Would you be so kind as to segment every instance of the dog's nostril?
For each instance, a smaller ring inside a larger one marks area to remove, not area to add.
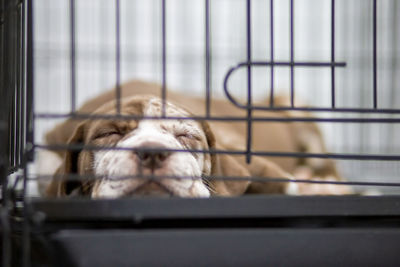
[[[156,168],[160,168],[163,162],[168,158],[171,153],[170,152],[160,151],[139,151],[135,152],[139,159],[142,166],[154,169]]]
[[[140,151],[136,152],[136,153],[139,158],[139,159],[143,161],[148,159],[152,157],[151,156],[150,152]]]
[[[164,161],[170,154],[170,152],[159,152],[161,153],[157,153],[156,158],[157,156],[157,160],[162,161]]]

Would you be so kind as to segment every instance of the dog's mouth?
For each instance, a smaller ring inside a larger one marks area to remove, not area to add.
[[[126,196],[142,196],[171,197],[176,195],[174,192],[160,182],[155,180],[151,180],[144,183],[127,193]]]
[[[153,197],[209,197],[210,193],[209,189],[200,178],[189,179],[179,178],[176,175],[175,178],[167,177],[158,177],[153,175],[153,176],[147,178],[141,177],[137,179],[133,178],[126,179],[119,181],[106,178],[94,186],[91,192],[91,196],[94,198],[115,198],[144,197],[148,196]]]

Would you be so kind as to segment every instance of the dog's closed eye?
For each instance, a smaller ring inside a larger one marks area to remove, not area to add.
[[[182,139],[186,138],[188,139],[192,139],[195,137],[191,134],[189,133],[179,133],[175,135],[177,137],[175,138]]]
[[[175,135],[176,139],[187,149],[190,149],[197,148],[198,145],[201,140],[202,139],[198,136],[194,134],[187,132],[182,132]],[[198,156],[194,153],[191,153],[195,156],[196,159],[197,157]]]
[[[183,132],[179,132],[175,134],[175,137],[178,139],[185,139],[201,141],[201,137],[198,135],[194,134],[190,132],[185,131]]]
[[[113,136],[114,137],[118,137],[122,136],[122,133],[120,131],[114,130],[102,130],[104,131],[99,131],[94,137],[93,139],[96,140],[96,139],[100,139]]]

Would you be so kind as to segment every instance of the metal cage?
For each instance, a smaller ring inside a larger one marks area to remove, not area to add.
[[[32,198],[26,194],[29,181],[41,178],[29,176],[28,166],[38,149],[62,150],[71,149],[107,149],[100,147],[53,145],[41,145],[34,137],[35,121],[65,118],[88,119],[111,119],[115,117],[77,113],[77,95],[76,12],[76,0],[69,0],[68,27],[69,34],[70,108],[66,113],[38,112],[34,109],[35,71],[35,0],[2,0],[0,6],[0,69],[1,97],[0,128],[1,148],[0,161],[2,198],[1,207],[2,266],[133,266],[162,265],[166,266],[211,265],[254,266],[277,265],[374,265],[397,266],[400,262],[397,243],[400,223],[400,198],[396,196],[352,196],[326,197],[246,196],[241,198],[179,199],[136,198],[113,200],[57,199]],[[246,37],[245,60],[226,70],[224,81],[220,85],[227,99],[238,107],[247,111],[247,117],[213,117],[210,112],[210,103],[213,93],[212,88],[211,1],[205,0],[204,5],[204,96],[206,100],[205,115],[188,118],[195,120],[243,121],[247,123],[247,148],[242,151],[215,150],[195,152],[245,155],[249,163],[254,155],[263,156],[305,158],[309,157],[354,160],[399,161],[399,152],[389,153],[287,153],[272,151],[252,151],[251,131],[253,122],[303,122],[359,124],[398,124],[400,109],[393,107],[380,107],[379,96],[378,0],[372,0],[370,28],[372,49],[368,52],[372,60],[370,107],[342,107],[337,104],[337,68],[346,69],[347,63],[338,59],[336,52],[336,17],[338,13],[335,0],[330,0],[330,60],[295,60],[295,1],[289,0],[289,60],[277,60],[275,43],[274,12],[278,1],[268,0],[270,22],[268,32],[270,39],[269,60],[258,60],[253,57],[252,0],[243,1],[244,5]],[[330,70],[329,106],[301,107],[296,106],[295,72],[299,68],[325,68]],[[160,0],[160,71],[163,101],[168,100],[167,37],[167,0]],[[120,109],[121,83],[121,11],[120,0],[116,0],[114,21],[115,29],[115,62],[114,71],[118,114]],[[252,100],[253,89],[252,76],[256,67],[267,68],[265,74],[270,76],[268,92],[271,101],[264,106],[254,106]],[[275,84],[274,76],[278,68],[287,68],[289,72],[289,85],[290,104],[287,108],[274,106]],[[338,184],[399,188],[400,182],[356,181],[340,182],[293,179],[286,180],[262,177],[263,181]],[[252,117],[254,110],[327,112],[328,116],[282,118]],[[246,104],[239,103],[229,87],[232,75],[241,68],[246,72]],[[211,179],[243,179],[243,177],[207,177]],[[117,114],[120,119],[138,119],[133,116],[129,117]],[[164,107],[163,119],[177,119],[166,116]],[[250,177],[255,181],[260,181],[260,177]],[[139,119],[161,119],[151,117]]]

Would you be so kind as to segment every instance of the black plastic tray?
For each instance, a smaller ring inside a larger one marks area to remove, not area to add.
[[[355,196],[321,197],[249,196],[240,198],[187,199],[162,199],[148,198],[92,201],[75,199],[65,200],[31,200],[28,210],[32,221],[30,241],[33,254],[32,258],[33,266],[400,266],[400,196],[367,197]]]

